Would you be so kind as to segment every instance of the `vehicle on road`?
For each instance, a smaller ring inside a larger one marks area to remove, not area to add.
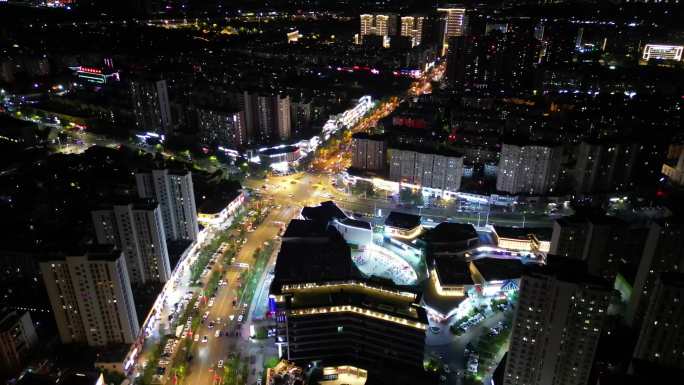
[[[194,338],[194,342],[198,342],[200,338],[199,334],[196,334]]]
[[[221,331],[219,330],[218,329],[215,333],[215,337],[217,338],[221,336]]]
[[[219,360],[217,364],[218,369],[219,368],[223,368],[224,362],[223,360]]]
[[[207,336],[203,336],[202,339],[202,343],[204,343],[208,342],[208,338]]]

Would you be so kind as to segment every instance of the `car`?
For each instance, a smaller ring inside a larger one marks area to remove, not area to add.
[[[432,333],[437,334],[442,330],[440,328],[435,326],[432,326],[429,328]]]
[[[218,329],[215,333],[215,337],[217,338],[221,336],[221,331],[219,330]]]
[[[200,338],[199,334],[196,334],[194,337],[194,342],[198,342]]]
[[[208,338],[207,336],[203,336],[202,339],[202,343],[204,343],[208,342]]]
[[[223,360],[219,360],[217,364],[218,369],[219,368],[223,368],[224,362]]]
[[[446,373],[450,373],[450,369],[448,365],[445,364],[443,367],[444,372]]]
[[[229,320],[231,321],[234,320],[234,316],[235,318],[234,314],[230,314],[229,316]]]
[[[238,318],[238,322],[240,323],[242,322],[244,317],[243,318],[243,314],[240,314]]]
[[[209,328],[213,328],[215,323],[212,321],[210,321],[208,325]]]
[[[209,308],[213,307],[214,303],[214,299],[212,299],[214,298],[210,299],[208,303],[208,307],[211,307]]]

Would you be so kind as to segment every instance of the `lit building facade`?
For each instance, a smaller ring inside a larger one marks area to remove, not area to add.
[[[247,132],[244,123],[245,117],[243,111],[223,111],[208,109],[197,109],[197,116],[201,142],[206,145],[213,144],[233,149],[239,148],[246,145],[248,142]]]
[[[142,198],[154,198],[160,205],[165,234],[167,239],[196,241],[199,231],[195,198],[191,171],[173,171],[162,169],[149,172],[142,172],[136,173],[136,180],[138,195]]]
[[[167,85],[165,80],[133,80],[130,84],[131,95],[133,102],[133,110],[136,122],[137,130],[146,132],[150,131],[162,134],[169,134],[172,130],[172,119],[168,95]]]
[[[645,44],[642,56],[642,61],[647,62],[653,59],[658,60],[681,61],[684,50],[684,46],[680,45],[649,44]]]
[[[393,14],[362,14],[360,17],[360,27],[359,42],[363,44],[365,36],[380,36],[383,40],[383,46],[388,47],[389,37],[397,34],[397,16]]]
[[[423,362],[427,315],[419,305],[419,296],[414,292],[390,285],[381,285],[364,279],[351,257],[350,247],[338,230],[326,223],[325,218],[339,218],[344,215],[333,204],[303,210],[302,216],[318,219],[292,220],[285,231],[274,269],[274,276],[270,289],[270,307],[276,321],[276,341],[281,357],[302,366],[318,360],[325,366],[351,365],[368,371],[369,378],[377,376],[376,383],[391,384],[403,384],[407,381],[395,378],[397,373],[415,373],[424,375]],[[423,380],[409,383],[425,383]]]
[[[394,149],[389,149],[389,179],[393,181],[449,191],[456,192],[460,190],[461,182],[463,175],[463,156],[458,156],[424,153],[410,150]]]
[[[114,245],[123,252],[129,272],[129,277],[133,283],[144,283],[148,281],[165,282],[170,278],[171,271],[164,227],[159,205],[153,199],[124,205],[114,205],[112,209],[96,210],[91,212],[95,233],[99,244],[109,244]]]
[[[611,293],[609,285],[601,283],[590,277],[583,277],[582,273],[575,274],[572,267],[562,266],[555,268],[548,266],[538,271],[528,272],[523,275],[520,285],[518,302],[513,321],[508,358],[506,364],[503,383],[507,385],[586,385],[588,381]]]
[[[582,194],[625,191],[632,187],[632,174],[639,150],[639,145],[635,143],[614,143],[616,144],[582,142],[578,147],[575,171],[575,182],[574,187],[576,192]]]
[[[651,293],[648,306],[634,353],[634,358],[657,364],[666,367],[684,369],[684,273],[662,273],[658,277]]]
[[[554,221],[551,241],[550,254],[581,260],[587,263],[589,272],[595,275],[599,275],[609,279],[617,274],[620,260],[625,259],[627,240],[629,233],[628,224],[616,218],[603,215],[584,216],[576,215],[558,219]]]
[[[13,375],[19,372],[32,350],[36,347],[38,340],[30,315],[28,311],[19,312],[19,311],[5,309],[0,314],[0,374]]]
[[[465,34],[466,20],[466,10],[464,7],[457,5],[448,5],[443,7],[438,8],[437,11],[445,14],[444,19],[441,54],[445,56],[448,51],[449,45],[449,39],[453,37],[461,36]]]
[[[361,170],[380,171],[385,169],[386,165],[386,142],[384,137],[380,136],[372,136],[365,133],[357,133],[352,136],[352,145],[351,149],[352,153],[352,167]]]
[[[265,144],[280,141],[284,141],[290,139],[291,135],[291,105],[289,96],[266,94],[256,94],[245,91],[243,95],[243,102],[245,117],[245,123],[246,131],[254,143]]]
[[[121,252],[108,247],[101,250],[88,252],[83,255],[59,257],[47,257],[40,262],[40,267],[53,311],[62,343],[83,343],[93,346],[104,346],[112,344],[132,344],[138,336],[140,326],[137,317],[125,260]]]
[[[651,223],[637,272],[628,309],[627,320],[633,325],[639,325],[649,304],[658,274],[669,272],[681,272],[684,267],[684,225],[675,220],[662,220]]]
[[[423,32],[424,16],[404,16],[399,20],[401,20],[400,31],[400,35],[407,37],[411,39],[411,46],[414,47],[421,44]]]
[[[559,177],[562,148],[558,146],[525,145],[503,144],[497,171],[497,190],[513,194],[522,193],[532,195],[542,195],[554,192]]]

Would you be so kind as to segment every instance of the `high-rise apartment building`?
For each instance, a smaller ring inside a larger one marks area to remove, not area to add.
[[[360,17],[360,27],[359,42],[363,43],[366,36],[378,36],[383,39],[383,46],[387,47],[389,41],[389,37],[397,34],[397,15],[393,14],[362,14]]]
[[[634,353],[634,358],[657,364],[664,367],[670,367],[684,370],[684,273],[661,273],[656,280],[654,287],[649,296],[649,302],[641,328],[637,344]]]
[[[651,223],[632,291],[632,297],[629,304],[627,318],[632,325],[639,325],[643,318],[644,314],[653,295],[653,289],[658,274],[668,272],[682,272],[684,268],[684,224],[675,219],[668,219]]]
[[[449,191],[454,192],[459,191],[463,174],[463,157],[455,154],[443,154],[423,153],[411,150],[393,149],[389,149],[389,178],[394,181],[404,183],[419,185],[425,187]]]
[[[352,136],[352,167],[360,170],[379,171],[384,170],[386,166],[386,141],[384,136],[375,136],[364,133],[357,133]]]
[[[252,138],[255,143],[267,144],[277,141],[284,141],[290,139],[291,135],[291,105],[289,96],[277,95],[255,94],[245,91],[243,99],[244,100],[245,122],[246,131],[251,134]]]
[[[439,12],[444,14],[444,21],[442,39],[442,45],[441,54],[445,56],[448,51],[450,38],[464,35],[466,26],[466,10],[463,6],[450,4],[451,5],[446,5],[437,9]]]
[[[131,94],[133,102],[133,108],[137,129],[141,131],[151,131],[163,134],[169,134],[172,130],[172,119],[169,101],[166,80],[155,80],[137,79],[131,81],[130,86]]]
[[[0,375],[5,375],[12,376],[20,371],[32,349],[36,347],[38,340],[30,315],[28,311],[18,311],[6,309],[0,309]]]
[[[577,153],[577,160],[575,168],[575,191],[581,194],[586,193],[617,192],[626,190],[632,187],[632,173],[639,151],[639,145],[635,143],[593,143],[584,141],[579,145]]]
[[[164,169],[136,173],[136,180],[138,195],[142,198],[154,198],[160,205],[165,234],[168,240],[177,240],[196,241],[199,230],[197,219],[197,212],[191,171],[173,171]]]
[[[246,145],[249,139],[247,135],[245,124],[245,116],[244,111],[225,111],[213,109],[207,109],[199,108],[197,111],[197,119],[201,142],[206,145],[214,144],[232,149],[236,149]]]
[[[411,39],[411,46],[414,47],[421,44],[423,33],[423,26],[425,17],[421,16],[403,16],[400,20],[400,35],[407,37]]]
[[[291,101],[290,107],[291,129],[292,136],[299,138],[303,136],[311,128],[314,109],[311,101],[298,100],[300,101]]]
[[[165,233],[160,207],[158,203],[151,199],[146,199],[139,202],[122,205],[115,205],[110,209],[96,210],[91,212],[97,240],[99,244],[109,244],[114,245],[124,253],[131,283],[144,283],[148,281],[165,282],[169,279],[171,272]]]
[[[588,381],[599,337],[600,337],[612,289],[608,284],[587,275],[581,262],[561,260],[558,256],[555,260],[551,259],[546,267],[525,272],[521,279],[518,302],[514,317],[503,383],[509,385],[586,385]]]
[[[604,215],[578,215],[561,218],[554,221],[550,249],[550,254],[585,261],[591,274],[603,277],[610,280],[617,274],[621,261],[626,261],[626,249],[629,230],[627,223],[617,218]]]
[[[140,327],[136,312],[125,260],[121,252],[109,246],[91,250],[82,255],[45,257],[39,264],[53,311],[62,343],[83,343],[93,346],[104,346],[112,344],[129,344],[134,342],[138,335]]]
[[[534,195],[541,195],[553,192],[559,177],[562,148],[558,146],[529,145],[503,144],[501,151],[497,174],[497,190],[513,194],[520,193]]]

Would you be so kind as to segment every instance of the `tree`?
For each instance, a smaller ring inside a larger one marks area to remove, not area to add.
[[[400,200],[402,203],[416,205],[423,205],[423,198],[422,194],[420,190],[413,190],[408,188],[404,188],[400,190]]]
[[[358,180],[354,186],[352,186],[352,192],[357,195],[363,195],[366,197],[375,197],[375,192],[374,185],[370,182],[363,180]]]

